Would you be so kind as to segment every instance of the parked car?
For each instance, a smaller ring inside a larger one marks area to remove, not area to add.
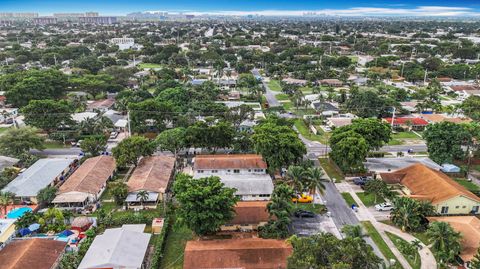
[[[372,179],[371,177],[361,176],[363,177],[358,177],[353,179],[354,184],[357,185],[361,186],[365,185],[367,181]]]
[[[393,209],[393,207],[390,203],[386,202],[383,203],[375,205],[375,209],[378,211],[389,211]]]
[[[305,194],[302,194],[298,196],[293,198],[292,199],[293,202],[304,203],[309,203],[313,202],[313,197]]]
[[[314,213],[310,211],[302,210],[298,210],[294,212],[295,217],[300,218],[314,218],[316,216],[315,213]]]
[[[114,139],[118,137],[118,132],[114,131],[110,133],[110,135],[109,139]]]
[[[82,140],[80,140],[76,142],[71,142],[72,147],[80,147],[82,142],[84,141]]]

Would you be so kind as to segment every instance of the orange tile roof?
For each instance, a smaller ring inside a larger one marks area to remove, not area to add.
[[[287,268],[287,258],[292,254],[292,248],[289,244],[282,240],[253,238],[247,238],[243,239],[210,240],[206,241],[188,241],[185,250],[184,269],[232,268],[261,269],[283,269]]]
[[[49,269],[53,268],[56,262],[64,251],[66,244],[67,243],[59,241],[46,239],[37,239],[16,240],[10,243],[0,251],[0,269],[23,269],[27,268],[44,269]]]
[[[423,200],[428,200],[434,204],[450,199],[457,196],[464,196],[475,201],[480,202],[480,198],[475,195],[440,171],[437,171],[422,164],[418,163],[396,171],[392,173],[381,173],[382,180],[385,177],[387,181],[393,179],[393,178],[397,180],[411,191],[411,197]]]
[[[443,216],[441,217],[428,217],[428,220],[431,221],[446,222],[450,224],[454,230],[461,233],[462,237],[461,241],[462,249],[460,255],[463,261],[470,261],[477,252],[477,250],[480,246],[480,219],[474,216]]]
[[[130,193],[131,192],[142,190],[155,192],[164,193],[168,185],[174,169],[175,163],[175,158],[171,157],[163,156],[151,156],[147,157],[142,158],[132,174],[127,184]]]
[[[261,222],[267,222],[269,219],[269,214],[266,207],[269,201],[245,201],[243,202],[237,202],[237,203],[234,209],[235,211],[235,217],[228,224],[258,224]]]
[[[66,181],[59,189],[60,194],[74,191],[95,194],[97,194],[101,189],[115,170],[116,167],[115,160],[112,156],[105,156],[101,156],[93,157],[86,160]]]
[[[253,154],[220,154],[218,155],[197,155],[195,158],[194,169],[233,169],[256,169],[254,168],[263,169],[267,169],[267,164],[263,160],[261,155]]]

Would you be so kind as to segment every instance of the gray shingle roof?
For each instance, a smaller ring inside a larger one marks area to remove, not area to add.
[[[1,190],[4,192],[12,192],[18,197],[34,197],[37,195],[38,191],[44,188],[53,182],[55,178],[73,162],[73,159],[46,158],[48,159],[41,159],[36,162],[30,167],[18,176],[4,188]]]

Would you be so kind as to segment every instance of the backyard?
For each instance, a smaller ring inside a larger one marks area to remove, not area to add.
[[[178,222],[173,225],[171,230],[167,236],[164,256],[161,261],[161,265],[160,268],[165,269],[179,269],[183,268],[184,252],[185,246],[188,240],[191,240],[194,236],[192,231],[185,226],[180,224]]]

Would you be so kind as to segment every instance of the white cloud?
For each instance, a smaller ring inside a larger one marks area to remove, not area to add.
[[[309,10],[269,10],[247,11],[237,11],[231,10],[206,12],[188,11],[184,11],[181,13],[195,15],[199,16],[204,15],[216,15],[239,16],[253,15],[272,16],[301,16],[307,13],[311,14],[314,13],[319,15],[338,16],[424,16],[428,17],[437,16],[480,16],[480,12],[475,11],[471,8],[465,7],[428,6],[419,6],[415,8],[405,8],[387,7],[383,8],[373,7],[354,7],[346,9],[331,9]],[[178,12],[168,12],[171,13],[180,13]]]

